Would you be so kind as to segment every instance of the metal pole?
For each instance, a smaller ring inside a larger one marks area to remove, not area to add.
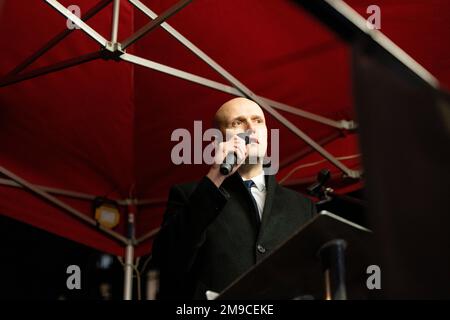
[[[93,201],[96,197],[95,195],[88,194],[75,191],[56,188],[49,187],[41,185],[34,185],[38,188],[42,190],[51,194],[59,195],[76,199],[89,201]],[[13,181],[14,180],[4,179],[0,178],[0,185],[3,185],[16,188],[24,188],[23,186],[18,183]]]
[[[87,215],[82,213],[69,205],[58,199],[25,180],[19,177],[5,168],[0,166],[0,172],[33,193],[37,196],[47,201],[51,204],[71,214],[85,223],[91,226],[96,227],[103,232],[115,239],[124,243],[128,243],[126,238],[114,231],[103,227],[101,225],[97,225],[96,221]]]
[[[120,0],[114,0],[113,9],[112,29],[111,41],[112,43],[116,43],[117,42],[118,34],[119,23],[120,5]]]
[[[148,232],[138,239],[136,240],[136,244],[139,244],[146,240],[151,238],[153,237],[159,232],[160,228],[156,228]]]
[[[167,201],[167,199],[165,198],[161,198],[145,199],[146,198],[142,199],[136,200],[136,204],[139,206],[150,206],[165,205]]]
[[[130,241],[130,243],[126,246],[125,254],[124,277],[124,290],[123,299],[126,300],[132,300],[133,278],[133,268],[134,252],[134,248]]]
[[[160,25],[170,17],[175,14],[189,4],[193,0],[182,0],[174,5],[145,26],[143,27],[134,34],[125,40],[122,44],[122,48],[123,50],[134,43],[154,29]]]
[[[149,64],[145,66],[161,72],[167,73],[177,77],[219,90],[228,93],[239,96],[243,96],[241,92],[235,88],[224,84],[201,77],[173,68],[147,60]],[[259,97],[275,108],[296,114],[305,118],[342,129],[352,130],[356,128],[357,124],[353,121],[340,120],[338,121],[326,118],[322,116],[318,115],[272,100],[263,97]],[[160,24],[162,28],[190,50],[192,51],[196,47],[180,33],[166,22]],[[157,19],[158,15],[151,10],[138,0],[129,0],[135,7],[141,11],[151,19]],[[197,48],[201,54],[205,55],[201,50]],[[135,63],[140,64],[139,60]],[[197,55],[199,54],[193,51]]]
[[[0,83],[0,87],[8,86],[9,85],[41,76],[47,74],[59,71],[88,62],[101,58],[103,54],[99,51],[87,54],[74,58],[59,62],[55,64],[36,69],[31,71],[19,74],[1,79]]]
[[[345,251],[347,244],[345,240],[340,239],[336,239],[328,242],[319,249],[318,254],[321,260],[324,271],[325,289],[325,300],[347,300],[346,286],[345,281]]]
[[[359,39],[363,37],[370,38],[373,43],[379,45],[384,51],[392,56],[429,85],[434,88],[439,88],[439,81],[428,71],[403,50],[399,47],[380,31],[375,29],[369,29],[367,26],[367,20],[349,5],[343,1],[333,0],[297,0],[296,2],[301,5],[321,22],[337,33],[349,43],[355,38]]]
[[[37,188],[41,190],[50,194],[63,196],[81,200],[92,201],[96,199],[99,196],[80,192],[76,191],[57,188],[50,187],[41,185],[33,185]],[[166,203],[167,199],[163,198],[159,199],[150,199],[136,200],[136,204],[139,206],[162,205]],[[0,178],[0,185],[17,188],[26,188],[18,183],[12,180],[8,179],[4,179]],[[109,198],[112,200],[116,201],[118,205],[124,206],[128,206],[129,200],[125,199],[121,199]]]
[[[227,85],[190,73],[155,62],[151,60],[141,58],[131,54],[126,53],[120,56],[120,58],[125,61],[129,62],[167,74],[207,87],[223,92],[237,96],[243,96],[242,92],[231,86]],[[265,101],[274,108],[280,110],[326,125],[339,129],[343,129],[350,130],[355,129],[357,125],[354,121],[339,120],[339,121],[334,120],[284,104],[261,96],[256,96]]]
[[[8,77],[19,73],[25,69],[40,57],[73,32],[76,29],[67,29],[67,28],[53,38],[47,43],[19,65],[4,77]],[[94,16],[111,2],[113,0],[103,0],[96,5],[84,14],[81,19],[85,22]]]
[[[128,201],[128,220],[127,231],[128,243],[126,247],[125,253],[124,276],[124,287],[123,300],[132,300],[133,286],[134,253],[135,235],[135,218],[136,206],[132,201]]]
[[[172,28],[172,29],[169,33],[182,44],[219,74],[239,91],[240,91],[243,96],[254,101],[297,136],[313,148],[326,159],[343,172],[350,178],[360,178],[360,172],[350,169],[318,144],[305,133],[297,127],[266,102],[257,96],[248,88],[205,53],[182,35]],[[144,5],[139,0],[130,0],[133,4],[137,6],[147,15],[152,19],[155,19],[156,14]],[[165,25],[160,25],[168,32],[168,26],[166,23]]]
[[[96,41],[104,47],[106,47],[107,44],[107,40],[102,36],[83,21],[66,8],[60,3],[56,0],[44,0],[61,14],[72,21],[78,26],[87,34],[93,39]]]

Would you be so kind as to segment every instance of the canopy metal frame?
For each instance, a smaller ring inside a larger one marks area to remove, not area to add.
[[[4,87],[50,73],[62,70],[98,59],[113,59],[117,61],[124,61],[150,69],[236,96],[242,96],[253,100],[282,124],[350,178],[357,179],[361,177],[361,172],[350,169],[276,110],[280,110],[341,130],[354,130],[358,127],[355,121],[330,119],[280,102],[257,95],[165,21],[187,6],[193,0],[181,0],[158,16],[139,0],[127,0],[150,19],[150,22],[122,42],[118,42],[120,10],[120,0],[102,0],[88,11],[80,19],[56,0],[45,0],[51,7],[78,26],[85,33],[100,45],[101,50],[66,60],[45,67],[23,72],[34,62],[75,30],[67,29],[62,31],[0,80],[0,87]],[[49,193],[91,201],[95,196],[77,192],[35,185],[1,166],[0,172],[10,179],[0,179],[0,184],[15,187],[21,187],[43,200],[70,214],[106,234],[125,246],[124,281],[124,299],[132,299],[132,277],[135,246],[156,234],[158,229],[152,230],[137,240],[134,235],[134,219],[137,205],[158,204],[162,200],[148,199],[132,199],[120,200],[119,205],[128,205],[128,233],[127,237],[108,229],[100,227],[96,221]],[[344,20],[333,23],[344,29],[337,30],[340,35],[348,36],[349,31],[362,33],[388,53],[392,55],[413,73],[436,89],[440,84],[431,74],[378,30],[371,30],[366,27],[366,20],[341,0],[302,0],[298,2],[324,23],[333,26],[329,14],[330,12]],[[157,28],[161,27],[225,79],[230,85],[225,84],[127,53],[126,49]],[[111,3],[113,1],[111,31],[111,40],[106,39],[87,24],[87,21]]]

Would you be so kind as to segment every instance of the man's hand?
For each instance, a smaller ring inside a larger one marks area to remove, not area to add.
[[[247,157],[248,153],[248,145],[245,144],[245,140],[236,135],[234,135],[229,141],[217,143],[215,140],[212,144],[215,144],[215,163],[211,167],[207,175],[208,178],[218,187],[219,187],[227,177],[235,173],[238,169],[244,162]],[[220,166],[223,162],[226,157],[230,152],[234,152],[237,157],[237,162],[228,175],[223,175],[220,171]]]

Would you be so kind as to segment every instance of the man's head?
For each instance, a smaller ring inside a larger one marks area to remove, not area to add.
[[[239,133],[244,132],[250,133],[250,139],[249,156],[261,158],[265,156],[267,149],[267,129],[263,110],[254,101],[240,97],[228,101],[221,106],[216,113],[214,119],[214,126],[221,131],[223,135],[227,138]]]

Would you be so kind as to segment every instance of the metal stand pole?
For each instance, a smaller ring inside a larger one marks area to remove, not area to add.
[[[132,300],[133,278],[133,268],[132,266],[133,264],[134,248],[132,244],[128,244],[126,248],[125,257],[125,262],[124,269],[125,273],[124,282],[124,290],[123,299],[126,300]]]
[[[126,247],[125,257],[124,272],[125,273],[124,280],[124,289],[123,300],[132,300],[133,282],[133,274],[134,252],[134,241],[135,237],[134,233],[135,229],[135,222],[134,224],[135,216],[135,205],[128,205],[128,237],[129,241]]]
[[[120,9],[120,0],[114,0],[113,9],[112,29],[111,41],[112,43],[116,43],[118,38],[119,17]]]
[[[320,248],[318,254],[321,260],[324,271],[325,283],[325,300],[346,300],[347,298],[345,279],[345,251],[347,244],[345,240],[340,239],[336,239],[328,242]]]

